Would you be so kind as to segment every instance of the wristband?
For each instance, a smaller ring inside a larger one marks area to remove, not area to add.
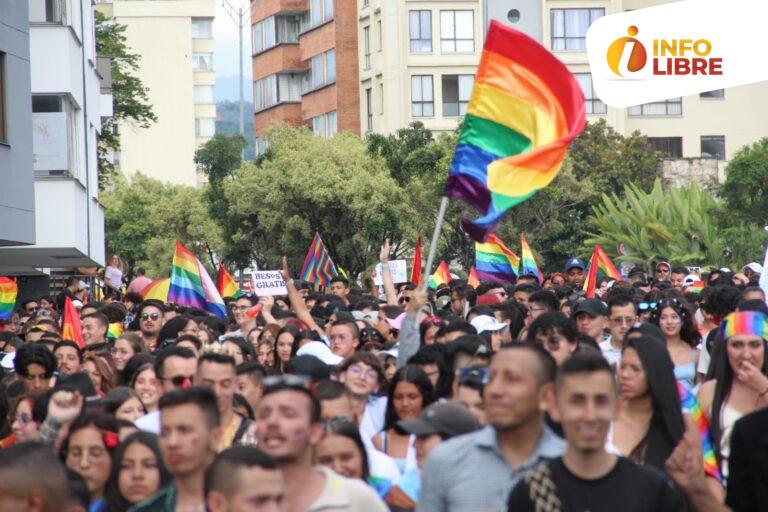
[[[292,284],[294,284],[294,280],[293,278],[289,278],[286,282],[286,284],[294,285]]]

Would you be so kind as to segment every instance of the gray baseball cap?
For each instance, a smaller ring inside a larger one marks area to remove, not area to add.
[[[398,426],[407,432],[416,435],[425,435],[438,434],[447,438],[471,432],[479,428],[479,424],[474,416],[465,406],[454,402],[441,402],[432,404],[423,410],[419,417],[411,420],[402,420],[398,422]]]

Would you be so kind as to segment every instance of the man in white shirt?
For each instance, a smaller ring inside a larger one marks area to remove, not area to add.
[[[608,299],[608,313],[610,337],[604,341],[599,342],[600,348],[605,358],[611,366],[617,369],[620,363],[622,343],[626,334],[631,327],[638,319],[638,314],[637,305],[632,297],[622,294],[617,294]]]

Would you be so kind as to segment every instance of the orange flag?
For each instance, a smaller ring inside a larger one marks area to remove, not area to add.
[[[480,281],[477,274],[476,268],[474,266],[470,268],[468,280],[468,284],[471,286],[476,289],[480,284]]]
[[[65,300],[62,330],[62,339],[75,341],[81,349],[86,347],[82,335],[82,326],[79,313],[72,303],[71,299],[68,296]]]

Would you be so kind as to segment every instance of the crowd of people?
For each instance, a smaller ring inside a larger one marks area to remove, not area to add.
[[[337,276],[326,289],[292,279],[284,262],[287,297],[242,295],[228,300],[226,321],[199,309],[143,298],[133,290],[89,301],[89,287],[74,278],[59,296],[27,298],[0,330],[0,511],[357,511],[481,512],[486,511],[768,511],[768,309],[764,292],[757,284],[763,268],[752,262],[739,273],[721,269],[705,273],[660,261],[651,274],[636,266],[623,281],[599,279],[595,297],[584,297],[585,263],[577,258],[544,280],[525,274],[514,283],[481,282],[475,288],[459,278],[436,290],[424,291],[412,283],[393,284],[386,247],[381,254],[383,288],[362,289]],[[76,300],[82,325],[82,344],[62,337],[61,315],[66,299]],[[108,273],[116,289],[123,275]]]

